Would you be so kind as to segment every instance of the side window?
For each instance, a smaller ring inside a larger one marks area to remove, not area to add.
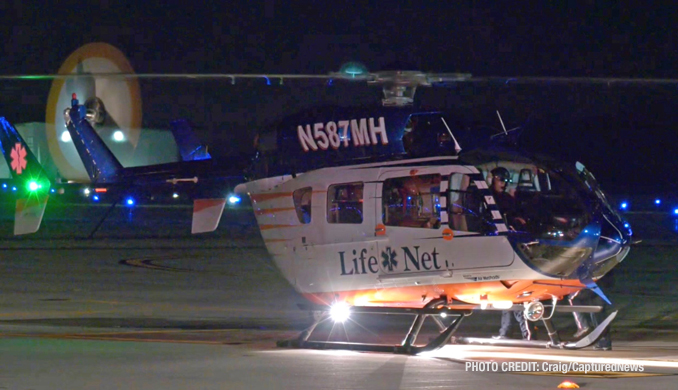
[[[364,185],[361,181],[354,183],[339,184],[330,186],[327,193],[328,199],[327,221],[330,223],[355,224],[361,224],[363,220],[363,189]]]
[[[312,187],[306,187],[297,190],[293,192],[293,199],[297,216],[299,221],[303,224],[307,224],[311,222],[311,213],[312,191]]]
[[[384,181],[382,198],[383,206],[383,220],[385,225],[392,226],[427,228],[440,228],[440,187],[441,177],[438,173],[430,175],[412,176],[388,179]]]
[[[474,182],[470,180],[469,176],[463,174],[457,173],[451,175],[450,180],[449,200],[448,211],[450,228],[458,231],[479,232],[483,232],[486,224],[484,216],[487,212],[483,202],[482,196]]]

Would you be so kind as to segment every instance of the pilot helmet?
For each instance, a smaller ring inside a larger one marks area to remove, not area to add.
[[[511,182],[511,175],[507,168],[501,167],[497,167],[491,171],[491,173],[494,177],[498,177],[502,179],[506,182]]]

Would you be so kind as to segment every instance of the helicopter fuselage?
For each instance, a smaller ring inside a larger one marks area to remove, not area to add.
[[[266,247],[285,278],[301,293],[316,304],[329,304],[339,300],[362,306],[420,306],[429,299],[442,296],[468,303],[501,305],[563,296],[584,287],[582,280],[599,278],[628,254],[628,238],[595,197],[581,194],[583,190],[553,170],[530,161],[499,161],[470,165],[452,155],[324,168],[298,174],[264,178],[241,185],[237,190],[249,194]],[[515,191],[519,211],[500,210],[488,183],[489,170],[500,165],[509,169],[523,187]],[[509,219],[516,212],[523,212],[526,226],[518,226]],[[616,230],[616,237],[601,238],[601,231]]]

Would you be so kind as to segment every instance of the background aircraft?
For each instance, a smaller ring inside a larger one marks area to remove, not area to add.
[[[22,235],[36,232],[39,228],[45,211],[50,192],[50,179],[24,140],[15,128],[4,117],[0,117],[0,146],[12,176],[12,180],[2,184],[2,191],[15,200],[15,212],[14,235]]]

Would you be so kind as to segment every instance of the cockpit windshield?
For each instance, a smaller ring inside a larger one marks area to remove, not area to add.
[[[541,164],[530,161],[504,160],[479,165],[485,176],[489,187],[510,231],[523,232],[534,238],[540,239],[564,241],[575,240],[591,220],[590,213],[580,194],[579,182],[572,183],[564,173]]]
[[[591,172],[581,163],[577,162],[575,166],[579,174],[579,178],[596,196],[611,213],[616,216],[619,220],[623,219],[616,209],[611,205],[602,189],[600,187],[597,181]]]

